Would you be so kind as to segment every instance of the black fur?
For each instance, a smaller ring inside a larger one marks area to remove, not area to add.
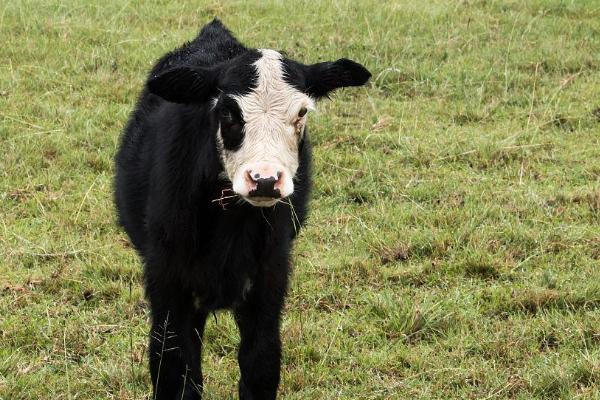
[[[239,149],[243,141],[244,135],[244,123],[241,111],[236,101],[227,96],[228,97],[221,97],[217,103],[217,107],[220,111],[219,115],[220,117],[221,135],[224,148],[228,150],[234,150]]]
[[[326,96],[332,91],[340,87],[357,86],[365,85],[371,76],[370,72],[361,65],[349,59],[340,59],[334,62],[323,62],[307,66],[291,60],[284,60],[284,66],[289,83],[293,86],[315,98],[320,98]]]
[[[256,80],[256,73],[251,64],[261,55],[255,50],[247,49],[238,42],[217,19],[204,27],[196,39],[162,58],[151,71],[148,82],[124,131],[116,160],[115,199],[119,220],[143,260],[146,294],[151,308],[152,322],[149,347],[150,369],[156,399],[199,399],[202,390],[201,357],[202,334],[207,315],[218,309],[232,309],[241,334],[238,357],[241,373],[239,392],[241,399],[275,399],[280,377],[281,344],[279,335],[280,319],[290,268],[289,256],[293,240],[306,217],[310,182],[310,144],[306,133],[299,149],[300,166],[294,179],[295,190],[289,199],[291,206],[282,202],[271,208],[258,208],[242,202],[227,205],[225,210],[214,200],[220,198],[230,183],[222,181],[223,172],[216,140],[217,122],[232,119],[228,148],[236,148],[243,139],[241,116],[234,110],[228,110],[220,97],[215,108],[208,100],[222,93],[242,93],[251,90]],[[307,90],[306,82],[319,93],[348,84],[342,81],[317,85],[317,77],[306,78],[311,68],[294,62],[292,67],[302,79],[293,83]]]

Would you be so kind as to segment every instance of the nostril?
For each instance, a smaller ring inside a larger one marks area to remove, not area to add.
[[[251,182],[255,182],[261,179],[262,179],[262,177],[260,173],[252,170],[247,170],[246,172],[246,176],[249,181]]]
[[[276,175],[276,179],[274,184],[274,188],[278,190],[280,190],[284,183],[283,175],[284,175],[282,171],[277,171]]]

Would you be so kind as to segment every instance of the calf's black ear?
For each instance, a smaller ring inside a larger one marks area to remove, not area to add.
[[[309,95],[318,98],[325,96],[332,91],[341,87],[356,86],[362,86],[370,79],[371,73],[364,67],[360,64],[348,59],[343,58],[333,62],[324,62],[315,64],[308,66],[306,76],[306,89]]]
[[[191,103],[205,101],[209,99],[217,90],[217,72],[211,69],[187,66],[178,66],[157,73],[151,76],[148,80],[147,85],[150,92],[163,98],[168,101],[176,103]]]

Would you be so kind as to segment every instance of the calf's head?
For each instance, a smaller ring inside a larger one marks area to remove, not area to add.
[[[217,124],[216,142],[226,176],[232,183],[233,191],[254,206],[271,206],[294,192],[294,178],[299,165],[299,154],[309,110],[314,110],[315,102],[337,88],[364,85],[371,75],[363,66],[348,59],[305,65],[285,58],[275,50],[249,50],[241,55],[213,67],[201,67],[192,64],[175,66],[159,72],[148,80],[149,90],[169,101],[179,103],[208,103],[213,117]]]

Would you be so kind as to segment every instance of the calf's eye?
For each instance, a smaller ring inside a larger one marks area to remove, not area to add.
[[[302,107],[299,111],[298,113],[298,117],[301,118],[305,116],[307,112],[307,108],[306,107]]]
[[[231,112],[227,110],[222,110],[221,112],[221,116],[224,120],[231,121],[233,118],[233,116]]]

